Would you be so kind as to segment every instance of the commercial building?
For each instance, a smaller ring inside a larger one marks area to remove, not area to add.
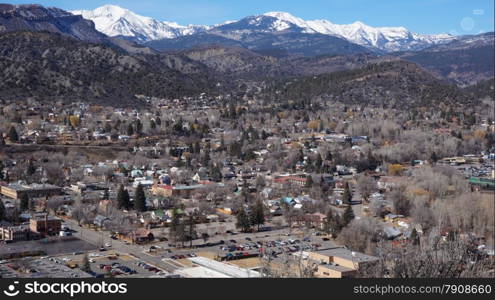
[[[29,240],[30,236],[30,230],[28,226],[22,225],[18,225],[20,226],[10,226],[0,227],[0,240],[5,241],[18,241]]]
[[[174,196],[186,198],[189,198],[191,195],[193,193],[206,188],[210,186],[224,186],[221,184],[210,183],[206,184],[184,185],[179,185],[173,186],[169,185],[157,184],[153,185],[152,189],[152,193],[157,196],[170,197]]]
[[[176,274],[180,275],[184,277],[195,278],[256,278],[260,277],[260,273],[249,269],[243,268],[214,260],[204,257],[194,257],[189,259],[194,265],[193,267],[181,269],[176,271]]]
[[[57,234],[60,232],[61,228],[61,220],[57,218],[45,215],[45,216],[31,218],[30,221],[29,227],[31,231],[42,234],[46,234],[50,235],[53,234]]]
[[[378,258],[361,253],[352,251],[341,247],[332,248],[313,252],[305,252],[304,255],[310,261],[318,264],[315,276],[323,278],[343,278],[355,276],[359,270],[364,268],[378,261]]]
[[[25,193],[30,198],[49,197],[62,194],[62,188],[60,187],[48,184],[33,184],[29,185],[15,184],[9,184],[11,185],[0,186],[0,193],[5,196],[14,199],[21,199]]]

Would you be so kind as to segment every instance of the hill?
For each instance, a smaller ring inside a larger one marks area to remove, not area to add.
[[[136,105],[134,95],[143,94],[161,97],[178,97],[196,94],[209,90],[209,77],[203,71],[202,67],[176,56],[158,55],[131,55],[119,48],[98,44],[85,43],[64,35],[45,32],[12,32],[0,35],[0,97],[12,99],[23,99],[33,97],[45,100],[53,100],[74,101],[83,100],[104,105]]]
[[[449,103],[460,104],[469,102],[469,98],[456,86],[438,80],[415,64],[403,61],[391,61],[374,64],[369,64],[363,68],[295,79],[288,81],[278,82],[265,90],[264,96],[278,101],[320,99],[327,101],[338,101],[351,104],[385,106],[405,109],[409,107],[428,106],[435,106],[441,103]]]

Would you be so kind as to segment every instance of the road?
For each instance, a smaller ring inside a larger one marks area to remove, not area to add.
[[[178,269],[178,267],[169,263],[162,261],[161,258],[153,256],[145,252],[145,247],[143,246],[132,244],[127,244],[119,240],[114,240],[109,237],[109,233],[105,231],[95,231],[84,227],[80,227],[76,221],[69,219],[65,219],[65,224],[72,230],[77,231],[74,236],[97,246],[101,246],[107,243],[111,244],[114,250],[132,255],[136,258],[165,271],[171,273]]]
[[[157,242],[147,245],[127,244],[119,240],[115,240],[111,239],[108,231],[96,231],[83,227],[79,227],[77,221],[66,219],[65,223],[70,229],[75,230],[74,236],[99,247],[107,243],[111,244],[113,250],[132,255],[137,259],[147,263],[167,272],[172,273],[181,267],[181,265],[169,257],[180,254],[184,255],[193,252],[208,252],[221,253],[219,246],[206,247],[202,248],[195,248],[196,245],[204,244],[203,239],[193,240],[193,248],[178,248],[170,247],[168,242]],[[227,242],[234,239],[238,245],[246,242],[248,237],[254,241],[259,241],[296,239],[300,239],[312,236],[309,234],[297,234],[297,230],[293,230],[289,235],[289,228],[285,228],[267,231],[251,233],[242,233],[217,235],[208,239],[208,242],[215,243],[221,240]],[[320,237],[311,237],[313,241],[323,245],[322,248],[332,247],[335,245],[331,242],[324,242]],[[165,250],[169,249],[170,253],[167,251],[161,251],[160,254],[151,254],[147,251],[151,245],[158,246]],[[189,246],[187,242],[184,245]]]

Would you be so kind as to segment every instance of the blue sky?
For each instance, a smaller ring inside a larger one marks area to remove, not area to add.
[[[285,11],[304,19],[326,19],[338,24],[345,24],[361,21],[372,26],[403,26],[415,32],[426,33],[474,34],[489,31],[494,31],[494,0],[488,0],[319,0],[187,0],[87,0],[83,1],[65,0],[33,0],[29,1],[19,0],[5,1],[13,4],[36,3],[48,6],[55,6],[66,10],[81,9],[92,9],[105,4],[115,4],[131,10],[139,14],[165,21],[174,21],[180,24],[214,24],[229,20],[235,20],[250,15],[259,14],[269,11]]]

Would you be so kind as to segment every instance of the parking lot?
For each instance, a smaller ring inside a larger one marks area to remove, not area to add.
[[[168,273],[161,269],[141,261],[128,254],[121,253],[116,251],[96,251],[88,253],[88,256],[93,277],[111,276],[119,278],[124,277],[144,277],[168,275]],[[71,264],[80,266],[84,254],[76,252],[75,254],[55,257],[51,257],[50,259],[58,260],[70,265]]]
[[[300,251],[307,251],[330,248],[336,246],[331,240],[324,236],[318,236],[314,235],[306,236],[302,236],[299,234],[291,234],[279,232],[278,234],[262,234],[264,233],[248,234],[231,232],[225,240],[214,239],[206,243],[195,243],[192,248],[176,248],[172,243],[160,243],[150,246],[144,251],[149,255],[162,258],[165,261],[171,262],[175,261],[179,264],[188,258],[197,256],[199,252],[208,253],[213,253],[213,257],[223,260],[232,260],[243,259],[256,256],[263,252],[268,255],[275,257],[284,253],[292,253]]]
[[[92,276],[85,272],[84,272],[77,268],[72,269],[64,263],[48,259],[48,257],[43,257],[41,258],[26,258],[5,262],[0,264],[0,277],[5,278],[88,278]]]
[[[17,242],[0,246],[0,256],[6,257],[10,256],[14,256],[18,253],[29,252],[39,252],[45,255],[56,255],[66,253],[71,253],[75,251],[90,251],[96,249],[96,246],[75,237],[50,237],[49,239],[45,239],[28,241],[17,241]]]

